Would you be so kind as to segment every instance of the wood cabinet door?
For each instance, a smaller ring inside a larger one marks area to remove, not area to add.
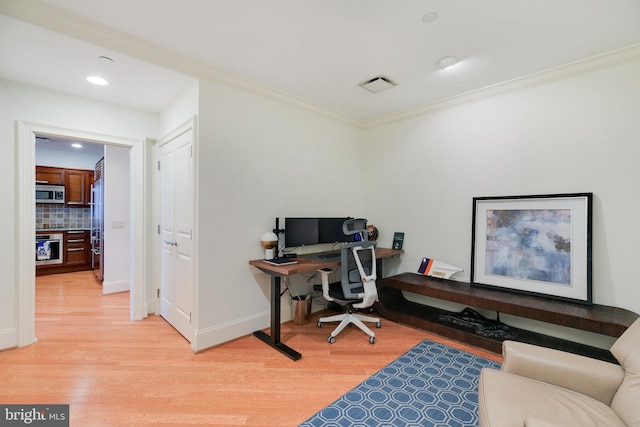
[[[88,205],[90,201],[91,184],[93,172],[86,170],[77,170],[67,169],[65,172],[65,189],[66,205]]]
[[[36,183],[55,185],[64,185],[64,169],[57,168],[44,166],[36,166]]]

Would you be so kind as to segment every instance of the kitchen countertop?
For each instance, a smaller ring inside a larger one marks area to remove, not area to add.
[[[88,228],[67,228],[63,229],[36,229],[36,233],[50,233],[54,232],[71,231],[92,231]]]

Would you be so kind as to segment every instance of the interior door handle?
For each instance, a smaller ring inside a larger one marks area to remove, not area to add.
[[[163,242],[168,245],[175,246],[177,246],[177,241],[170,241],[164,240]]]

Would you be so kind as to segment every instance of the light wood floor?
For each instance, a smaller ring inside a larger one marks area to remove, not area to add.
[[[301,360],[293,362],[250,335],[193,355],[187,341],[160,317],[155,316],[136,322],[129,321],[129,293],[103,296],[90,271],[37,277],[36,290],[36,334],[39,340],[34,345],[0,352],[0,403],[70,404],[71,426],[108,426],[185,425],[216,426],[295,426],[323,408],[425,338],[430,338],[499,361],[498,355],[460,345],[425,332],[384,320],[382,329],[376,329],[376,345],[369,344],[366,336],[356,328],[346,328],[332,345],[325,340],[333,327],[329,324],[317,329],[314,319],[309,325],[296,326],[289,322],[282,325],[282,341],[304,354]]]

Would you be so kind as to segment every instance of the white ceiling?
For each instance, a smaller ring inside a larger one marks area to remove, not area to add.
[[[192,81],[192,77],[207,76],[235,82],[247,81],[313,104],[359,122],[365,122],[621,48],[640,44],[640,0],[233,0],[43,0],[0,0],[0,47],[0,77],[11,80],[159,112]],[[99,66],[101,54],[115,59],[108,69],[113,83],[106,87],[94,87],[83,81],[85,74]],[[397,82],[397,86],[374,95],[357,84],[381,74]],[[441,72],[434,64],[443,56],[456,56],[460,61],[457,67]],[[425,23],[422,17],[431,11],[439,14],[435,22]]]
[[[85,155],[93,156],[98,160],[104,156],[104,144],[93,143],[82,141],[49,136],[36,136],[35,147],[37,151],[42,150],[50,150],[61,151],[69,153],[81,153]],[[80,145],[74,147],[73,144]]]

